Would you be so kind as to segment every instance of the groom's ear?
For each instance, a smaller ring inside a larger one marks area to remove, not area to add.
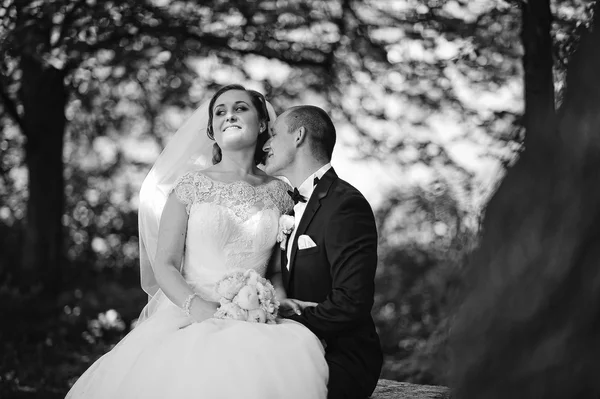
[[[307,136],[306,128],[304,126],[300,126],[294,133],[294,140],[296,147],[298,147],[306,140]]]

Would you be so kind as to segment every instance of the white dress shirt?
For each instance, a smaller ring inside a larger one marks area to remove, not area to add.
[[[307,202],[299,202],[294,205],[294,222],[295,224],[294,229],[290,235],[287,244],[287,259],[288,261],[286,266],[289,271],[290,261],[293,241],[301,219],[315,187],[314,182],[315,177],[321,179],[326,172],[331,168],[331,164],[327,163],[314,173],[307,177],[303,183],[298,188],[299,193],[306,198]]]

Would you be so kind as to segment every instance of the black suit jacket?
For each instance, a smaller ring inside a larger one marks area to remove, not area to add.
[[[319,306],[306,308],[302,314],[290,318],[301,323],[326,342],[326,360],[346,370],[352,379],[351,383],[360,387],[366,397],[372,393],[378,381],[383,361],[380,343],[371,314],[374,298],[374,280],[377,263],[377,232],[373,212],[368,202],[358,190],[337,176],[331,168],[319,181],[308,203],[292,242],[287,244],[292,246],[289,272],[286,266],[287,262],[286,252],[282,251],[282,276],[289,297],[305,301],[317,302]],[[307,235],[316,243],[317,247],[298,250],[299,235]]]

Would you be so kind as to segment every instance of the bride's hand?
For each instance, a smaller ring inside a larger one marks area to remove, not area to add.
[[[192,299],[190,306],[190,315],[192,319],[196,322],[201,322],[210,318],[213,316],[217,309],[217,304],[212,302],[208,302],[197,296]]]
[[[310,307],[314,307],[318,305],[317,303],[313,302],[302,301],[295,299],[288,298],[280,300],[280,304],[279,311],[283,317],[287,317],[291,316],[295,314],[300,315],[305,308]]]

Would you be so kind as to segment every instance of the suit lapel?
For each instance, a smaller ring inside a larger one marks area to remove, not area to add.
[[[295,262],[295,258],[298,251],[298,238],[305,233],[305,232],[321,205],[321,201],[326,197],[333,182],[337,179],[337,175],[332,167],[323,176],[315,188],[308,202],[299,224],[292,243],[291,242],[292,247],[291,254],[289,272],[289,276],[291,279],[291,275]]]

